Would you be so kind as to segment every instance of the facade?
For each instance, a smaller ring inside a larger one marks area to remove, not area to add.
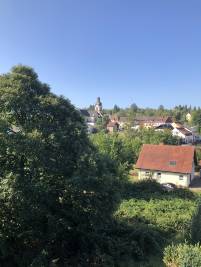
[[[192,120],[192,116],[189,112],[186,116],[186,121],[191,122]]]
[[[113,132],[117,132],[119,129],[119,124],[116,122],[111,122],[111,121],[107,124],[107,128],[108,132],[113,133]]]
[[[85,123],[89,126],[95,126],[96,118],[98,117],[96,113],[92,111],[89,111],[85,109],[81,109],[80,112],[85,121]]]
[[[135,127],[140,126],[146,128],[154,128],[158,127],[162,125],[171,125],[173,122],[172,118],[168,116],[164,117],[147,117],[143,116],[141,117],[136,117],[134,124]]]
[[[191,146],[182,146],[160,145],[144,145],[139,156],[136,166],[139,172],[138,176],[140,180],[149,179],[153,179],[160,183],[172,183],[177,186],[184,187],[188,187],[194,178],[194,173],[196,161],[195,147]]]
[[[110,122],[114,123],[118,123],[119,129],[119,130],[123,130],[125,127],[125,126],[129,124],[129,118],[127,117],[123,117],[115,115],[110,115],[109,120],[110,118]]]
[[[100,100],[100,97],[98,97],[95,105],[94,110],[81,109],[79,110],[82,117],[83,117],[88,128],[88,132],[91,133],[92,133],[96,130],[95,127],[97,119],[103,117],[102,110],[102,104]]]

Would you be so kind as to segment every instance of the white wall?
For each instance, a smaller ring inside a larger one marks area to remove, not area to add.
[[[190,143],[194,142],[194,135],[193,134],[189,136],[187,136],[182,133],[176,128],[175,127],[172,131],[172,135],[175,136],[177,136],[183,139],[185,143]]]
[[[153,180],[154,178],[157,182],[162,183],[172,183],[178,186],[187,187],[189,186],[190,182],[190,174],[185,174],[175,173],[156,171],[151,171],[151,172],[148,170],[139,170],[139,176],[138,174],[139,180],[148,179],[152,177]],[[158,176],[158,173],[161,173],[161,177]],[[183,179],[180,178],[180,175],[184,176],[183,177]],[[150,173],[150,175],[145,173],[148,172]]]

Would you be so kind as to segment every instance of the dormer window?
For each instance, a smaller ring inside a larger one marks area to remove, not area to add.
[[[171,166],[176,166],[176,161],[170,161],[169,164]]]

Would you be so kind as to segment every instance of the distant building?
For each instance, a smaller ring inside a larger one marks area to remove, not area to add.
[[[111,122],[111,121],[107,124],[107,128],[108,132],[113,133],[113,132],[117,132],[119,129],[119,124],[116,122]]]
[[[100,97],[98,97],[95,105],[95,113],[96,111],[99,115],[100,116],[102,117],[103,116],[102,112],[103,108],[102,103],[100,99]]]
[[[136,167],[139,171],[139,180],[149,179],[153,179],[160,183],[172,183],[178,186],[187,187],[189,186],[194,177],[195,166],[197,163],[195,149],[193,146],[182,146],[160,145],[143,145],[142,149],[137,162]]]
[[[192,116],[189,112],[186,116],[186,121],[191,122],[192,120]]]
[[[193,143],[197,140],[195,140],[195,136],[191,130],[183,126],[182,124],[178,123],[173,123],[172,126],[173,126],[172,135],[175,136],[179,137],[183,142],[183,143],[190,144],[188,143]]]
[[[94,110],[80,109],[80,113],[84,119],[86,124],[88,127],[88,132],[90,133],[95,132],[95,127],[97,119],[102,117],[103,116],[102,109],[102,104],[100,100],[100,96],[99,98],[98,96],[97,101],[94,107]]]
[[[85,109],[80,109],[80,112],[85,121],[86,124],[91,126],[95,126],[96,118],[98,117],[97,113],[93,112],[94,111],[89,111]]]
[[[111,122],[113,122],[118,123],[120,131],[121,129],[122,131],[129,122],[129,118],[128,117],[124,117],[115,115],[110,115],[109,118]]]
[[[151,117],[141,116],[137,116],[135,119],[134,124],[135,128],[137,126],[147,128],[154,128],[158,127],[162,125],[171,125],[173,122],[172,117],[168,116],[162,117]]]

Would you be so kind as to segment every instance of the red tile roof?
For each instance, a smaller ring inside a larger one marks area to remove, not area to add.
[[[143,146],[136,165],[136,168],[140,169],[164,171],[178,173],[191,173],[192,171],[192,166],[195,156],[195,148],[192,146],[182,146],[160,145],[149,145],[147,144]]]

